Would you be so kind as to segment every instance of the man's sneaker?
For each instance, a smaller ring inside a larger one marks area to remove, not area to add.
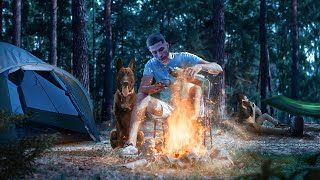
[[[138,150],[135,146],[131,145],[129,145],[125,147],[120,150],[120,156],[125,157],[134,157],[138,156]]]

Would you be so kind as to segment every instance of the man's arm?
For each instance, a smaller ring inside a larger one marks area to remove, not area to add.
[[[251,104],[253,104],[252,107],[252,109],[254,105],[255,109],[254,107],[255,112],[254,113],[259,116],[263,114],[262,113],[259,107],[253,103]]]
[[[216,75],[222,72],[223,72],[223,70],[221,66],[219,64],[212,62],[211,63],[204,60],[199,60],[198,64],[195,65],[191,67],[189,67],[185,70],[187,74],[193,77],[194,76],[201,71],[204,71],[209,73],[212,74]]]
[[[142,77],[140,86],[139,91],[140,92],[147,94],[152,94],[157,93],[163,90],[164,88],[165,90],[165,85],[163,83],[159,82],[156,83],[152,85],[152,83],[153,77],[149,76],[143,75],[143,77]]]
[[[201,70],[209,73],[212,74],[216,75],[222,72],[223,72],[223,71],[222,67],[218,64],[214,62],[211,62],[211,63],[204,60],[200,60],[198,64],[197,65],[202,67],[202,69]]]

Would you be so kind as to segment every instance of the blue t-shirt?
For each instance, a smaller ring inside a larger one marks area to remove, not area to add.
[[[157,82],[160,81],[166,84],[167,85],[169,85],[169,81],[173,84],[176,80],[173,76],[168,73],[169,67],[173,68],[177,67],[181,68],[185,68],[196,65],[201,59],[201,58],[197,56],[190,53],[184,52],[180,52],[182,53],[172,53],[173,55],[173,59],[166,65],[162,64],[160,61],[155,58],[150,59],[146,64],[144,70],[143,75],[150,76],[154,78]],[[160,92],[160,99],[164,101],[169,102],[169,101],[171,97],[171,92],[169,88],[166,88]]]

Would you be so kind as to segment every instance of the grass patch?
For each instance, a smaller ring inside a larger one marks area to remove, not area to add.
[[[12,115],[9,113],[4,111],[0,111],[0,140],[1,138],[0,147],[0,175],[1,179],[14,179],[23,177],[34,172],[35,168],[34,166],[36,158],[40,157],[43,153],[52,147],[54,143],[58,141],[59,135],[57,134],[43,134],[35,136],[27,136],[20,139],[16,138],[6,135],[6,133],[11,132],[15,132],[15,125],[22,125],[27,117],[26,115]]]
[[[57,151],[49,152],[50,154],[55,155],[72,156],[77,156],[94,157],[102,157],[108,154],[109,154],[109,152],[102,150],[73,150],[71,151]]]
[[[214,158],[209,160],[206,162],[198,162],[185,168],[155,162],[151,163],[146,167],[142,167],[138,169],[139,172],[143,172],[151,174],[161,174],[166,177],[178,178],[191,177],[219,177],[224,178],[247,179],[261,179],[266,178],[281,179],[304,178],[309,176],[314,177],[320,177],[320,159],[314,155],[288,155],[284,156],[280,155],[266,155],[248,151],[246,152],[238,152],[233,155],[231,155],[234,165],[225,159],[218,159]],[[313,165],[309,164],[313,161]]]
[[[307,176],[314,176],[314,174],[320,173],[320,166],[319,159],[317,154],[311,155],[306,154],[304,155],[267,155],[249,152],[238,153],[235,157],[236,161],[234,168],[230,169],[229,173],[231,176],[235,176],[241,179],[249,179],[256,178],[260,179],[269,178],[281,179],[304,178]]]

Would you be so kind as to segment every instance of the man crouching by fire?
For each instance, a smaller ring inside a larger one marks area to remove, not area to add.
[[[197,75],[201,70],[216,75],[223,72],[221,66],[216,63],[210,63],[195,55],[186,52],[174,53],[169,52],[169,44],[160,33],[154,33],[148,36],[146,43],[149,50],[154,57],[145,64],[143,75],[138,93],[136,97],[136,103],[133,109],[130,124],[130,129],[129,138],[120,153],[124,156],[138,155],[138,150],[136,147],[137,137],[145,118],[146,112],[148,112],[154,116],[159,116],[165,118],[170,115],[175,107],[173,105],[171,101],[171,91],[168,87],[177,80],[169,72],[169,68],[183,68],[184,72],[183,73],[191,79]],[[188,97],[193,104],[193,114],[199,115],[201,95],[201,87],[194,84],[187,87]],[[160,92],[160,100],[149,95],[155,94]],[[154,78],[157,83],[152,84]]]

